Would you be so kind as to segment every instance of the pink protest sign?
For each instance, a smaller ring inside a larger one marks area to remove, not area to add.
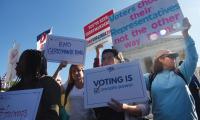
[[[151,42],[152,41],[164,36],[174,33],[183,29],[181,26],[181,23],[183,19],[183,15],[177,0],[142,0],[122,10],[117,12],[111,16],[110,17],[110,23],[112,39],[114,47],[115,48],[120,51],[124,51],[138,47],[140,47]]]

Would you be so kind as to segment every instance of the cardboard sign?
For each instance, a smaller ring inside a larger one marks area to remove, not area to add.
[[[89,25],[84,26],[84,29],[85,39],[87,42],[87,49],[91,49],[92,48],[99,44],[109,41],[112,41],[111,37],[109,21],[109,15],[110,17],[113,13],[113,10],[111,10],[109,11],[95,20],[88,24]]]
[[[49,35],[48,38],[45,49],[45,56],[48,61],[53,62],[57,62],[66,61],[70,64],[84,64],[85,60],[85,54],[86,44],[85,40],[74,38],[65,37]]]
[[[92,69],[85,70],[84,73],[84,102],[85,108],[93,108],[98,107],[107,106],[107,103],[113,98],[121,102],[125,103],[140,102],[148,100],[147,95],[145,83],[143,78],[143,74],[140,67],[139,62],[140,61],[134,61],[132,62],[106,66],[104,67],[100,67]]]
[[[40,101],[40,100],[42,93],[43,89],[32,89],[30,90],[24,90],[5,92],[0,92],[0,120],[35,120],[35,119]]]
[[[182,25],[183,15],[177,0],[142,0],[112,15],[109,20],[110,20],[111,31],[112,39],[114,47],[115,48],[119,51],[124,51],[138,47],[140,47],[151,42],[152,41],[164,36],[174,33],[183,29]]]

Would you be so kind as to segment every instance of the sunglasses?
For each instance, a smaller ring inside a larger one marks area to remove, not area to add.
[[[163,57],[167,57],[172,59],[176,59],[176,56],[172,54],[167,54],[169,55],[163,55]]]

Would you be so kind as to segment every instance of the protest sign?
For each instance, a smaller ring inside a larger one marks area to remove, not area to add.
[[[170,34],[174,33],[183,29],[182,25],[183,15],[177,0],[142,0],[118,12],[117,12],[111,16],[110,17],[110,23],[112,39],[114,47],[115,48],[120,51],[124,51],[138,47],[140,47],[151,42],[152,41]]]
[[[29,90],[24,90],[5,92],[0,92],[0,120],[35,120],[35,119],[40,101],[41,96],[42,94],[42,90],[44,89],[33,89]]]
[[[107,106],[107,102],[108,102],[113,98],[119,101],[124,103],[141,102],[145,101],[149,98],[147,98],[146,88],[143,77],[143,74],[140,67],[139,62],[139,60],[128,63],[124,63],[120,64],[112,65],[90,69],[84,71],[84,102],[85,108],[91,108],[98,107]]]
[[[44,48],[47,38],[47,36],[52,34],[52,28],[49,29],[43,32],[37,36],[37,50],[42,51],[44,50]]]
[[[90,49],[94,47],[99,44],[101,44],[108,41],[112,41],[110,32],[109,17],[110,16],[113,14],[113,10],[111,10],[109,11],[103,15],[93,21],[85,26],[84,27],[85,40],[87,41],[87,49]]]
[[[49,35],[48,38],[45,48],[45,56],[48,61],[53,62],[57,62],[66,61],[70,64],[84,64],[85,60],[85,56],[86,42],[85,40],[74,38],[65,37]]]

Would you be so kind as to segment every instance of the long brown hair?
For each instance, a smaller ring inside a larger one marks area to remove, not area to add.
[[[158,57],[160,58],[156,58],[154,61],[153,65],[152,72],[157,74],[158,73],[162,71],[163,71],[163,66],[161,62],[158,60],[163,57]]]
[[[67,99],[69,95],[69,94],[73,88],[74,86],[74,81],[75,81],[73,77],[72,78],[73,73],[73,69],[75,69],[80,66],[83,67],[83,65],[71,65],[69,71],[68,82],[67,87],[65,91],[65,96],[64,103],[64,107],[67,103]]]

